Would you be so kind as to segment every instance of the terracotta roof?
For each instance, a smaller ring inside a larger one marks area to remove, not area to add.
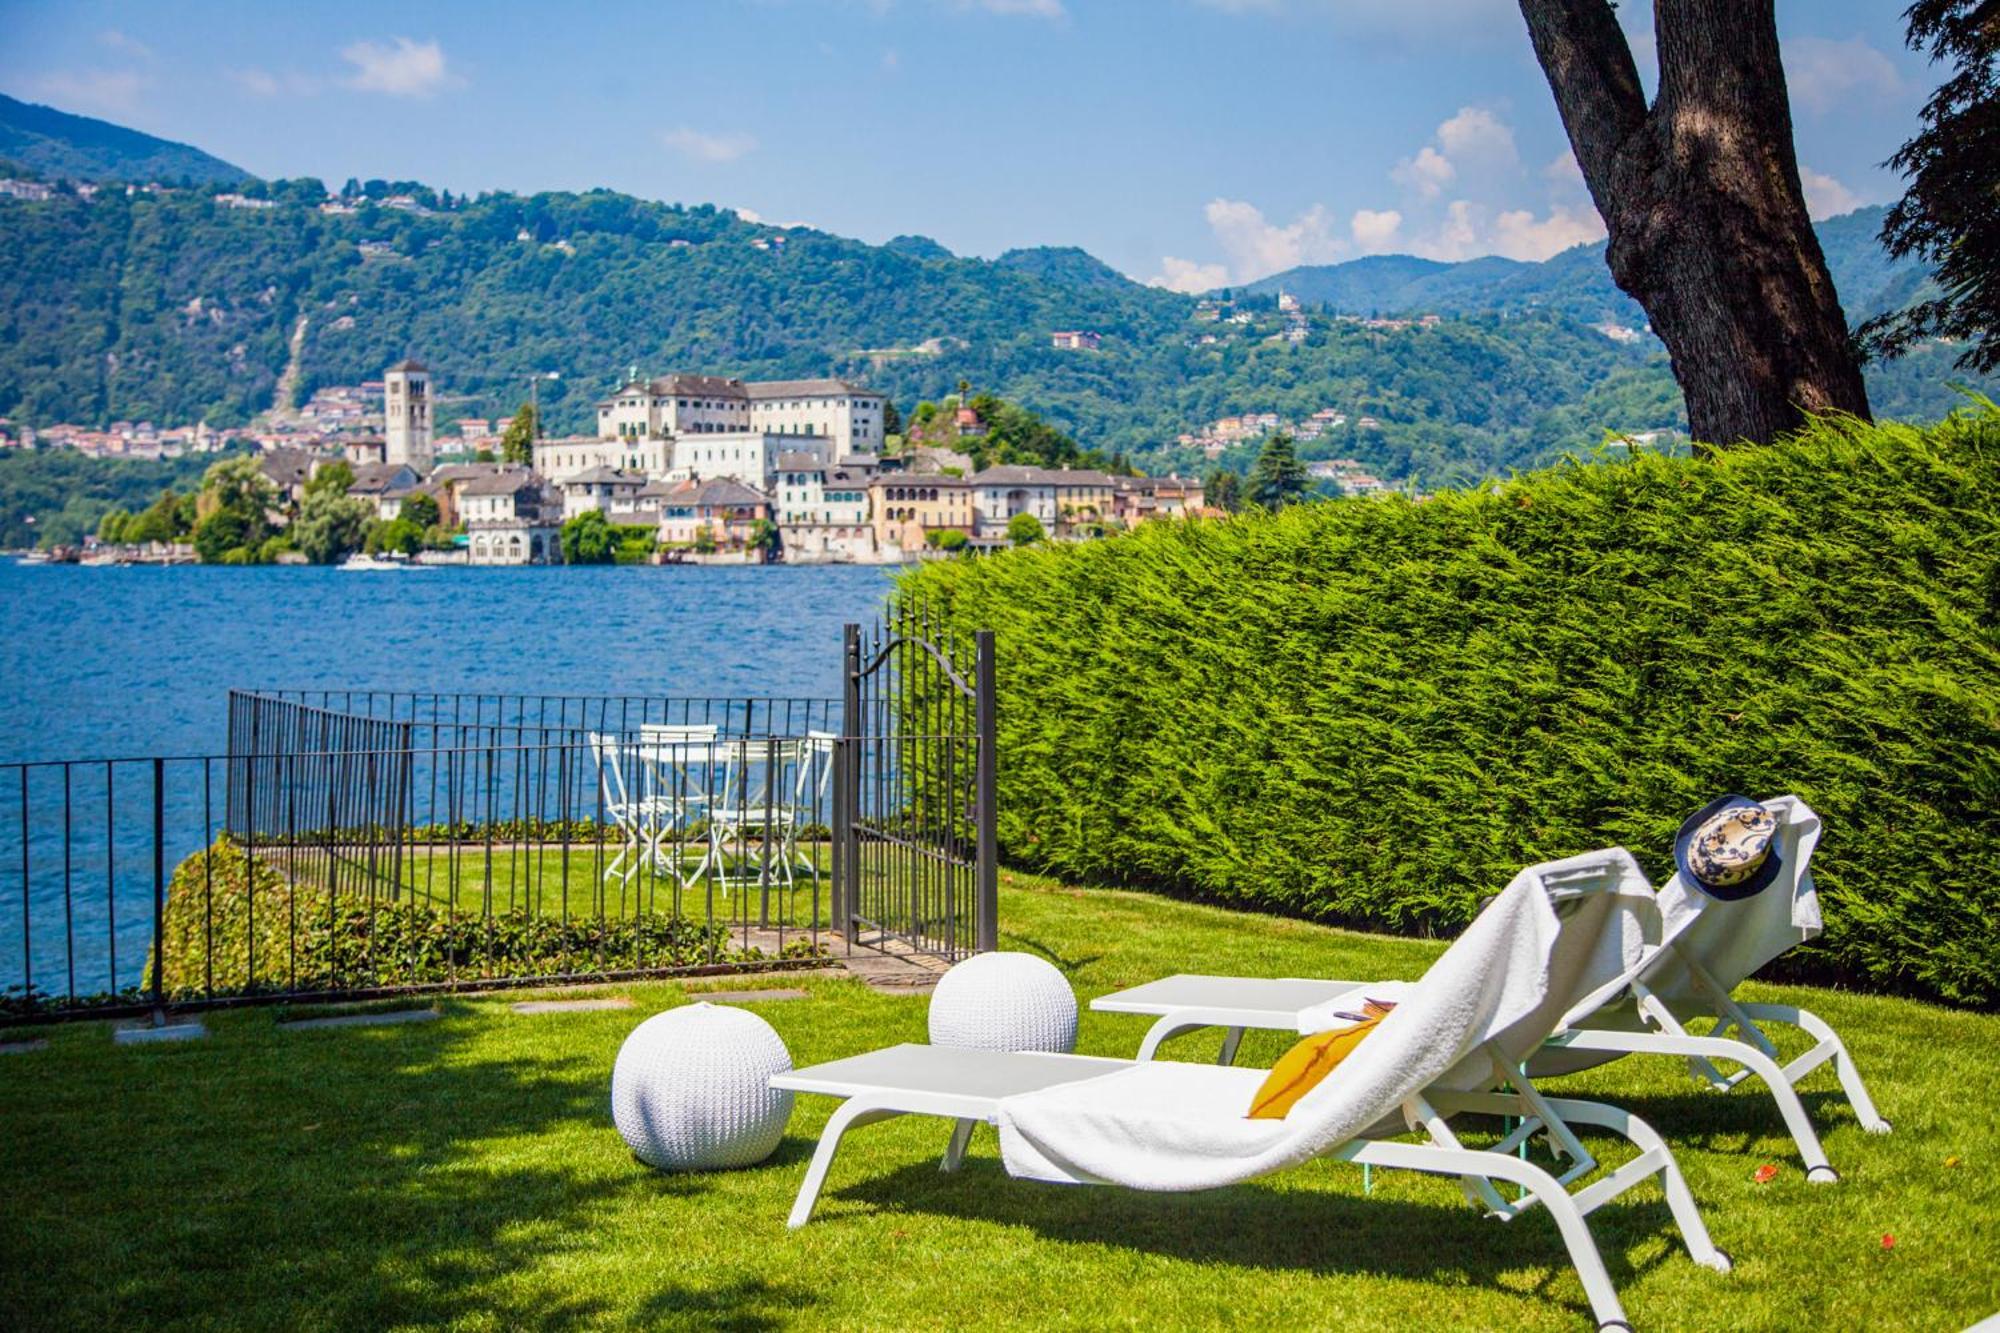
[[[816,379],[752,382],[743,385],[751,401],[765,401],[791,397],[862,396],[879,398],[884,396],[840,379],[822,378]]]
[[[603,465],[599,465],[564,478],[561,484],[603,484],[640,486],[644,480],[640,476]]]
[[[763,493],[730,478],[713,478],[699,483],[691,495],[677,498],[683,503],[712,506],[717,505],[750,505],[768,503],[768,498]]]
[[[1028,485],[1109,488],[1113,480],[1105,474],[1093,470],[1071,469],[1054,469],[1020,465],[1003,465],[988,468],[971,479],[977,485]]]
[[[412,488],[418,480],[418,474],[406,464],[382,462],[350,465],[355,479],[349,488],[348,494],[385,494]]]
[[[469,478],[460,489],[462,494],[470,496],[511,495],[534,487],[539,480],[538,476],[527,468],[507,467],[490,474]]]
[[[746,388],[742,380],[725,377],[678,373],[654,379],[648,387],[655,395],[668,397],[693,396],[739,398],[746,398]]]

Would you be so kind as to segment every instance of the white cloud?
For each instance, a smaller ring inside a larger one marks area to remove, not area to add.
[[[149,46],[116,28],[103,30],[98,36],[99,43],[109,49],[123,53],[145,61],[155,60],[155,54]]]
[[[1864,205],[1865,200],[1834,177],[1801,164],[1800,174],[1809,216],[1816,222],[1850,212]]]
[[[1424,198],[1437,198],[1456,176],[1456,169],[1448,158],[1432,146],[1425,145],[1414,158],[1402,159],[1391,172],[1391,178]]]
[[[1324,206],[1316,205],[1283,226],[1269,222],[1258,208],[1248,202],[1216,198],[1205,207],[1205,217],[1227,259],[1230,272],[1236,282],[1248,282],[1298,265],[1330,262],[1341,257],[1348,247]]]
[[[963,9],[975,9],[1000,16],[1025,16],[1052,19],[1061,19],[1067,16],[1062,0],[958,0],[958,8]]]
[[[1466,106],[1438,126],[1431,140],[1412,157],[1401,160],[1391,171],[1391,179],[1424,200],[1437,199],[1464,174],[1486,179],[1518,168],[1518,154],[1511,128],[1488,109]]]
[[[1567,149],[1543,168],[1541,173],[1544,179],[1560,187],[1571,187],[1582,189],[1585,185],[1584,177],[1573,150]]]
[[[1527,210],[1503,211],[1495,221],[1491,243],[1491,252],[1515,259],[1539,261],[1576,246],[1601,240],[1608,234],[1601,218],[1590,206],[1577,209],[1556,205],[1546,217],[1538,218]]]
[[[1228,270],[1222,263],[1204,264],[1172,256],[1164,256],[1160,273],[1143,281],[1149,285],[1187,294],[1197,294],[1228,285]]]
[[[710,133],[683,126],[660,132],[660,140],[668,148],[693,161],[716,164],[734,161],[753,151],[758,145],[756,138],[745,132]]]
[[[762,224],[764,220],[761,214],[750,208],[738,206],[732,210],[741,221],[752,224]]]
[[[1859,95],[1876,99],[1894,96],[1902,90],[1903,78],[1890,58],[1858,35],[1843,42],[1814,37],[1794,38],[1784,44],[1783,53],[1788,85],[1794,102],[1816,113],[1824,113]]]
[[[151,84],[149,78],[134,70],[99,70],[53,71],[30,82],[31,91],[64,109],[78,109],[118,115],[129,114],[137,109],[142,95]]]
[[[1510,166],[1518,162],[1518,154],[1510,127],[1489,110],[1475,107],[1466,107],[1438,126],[1436,138],[1445,155],[1461,167],[1475,162],[1492,167]]]
[[[417,42],[407,37],[398,36],[388,45],[366,40],[356,42],[342,49],[341,56],[355,68],[345,83],[354,90],[409,97],[428,97],[462,82],[449,68],[446,57],[437,41]]]
[[[325,90],[325,80],[293,71],[277,73],[255,67],[229,71],[227,76],[249,95],[260,98],[270,98],[282,95],[297,96],[316,96]]]
[[[1403,216],[1399,211],[1362,209],[1356,211],[1351,220],[1350,229],[1356,248],[1364,253],[1379,253],[1393,249],[1399,242]]]

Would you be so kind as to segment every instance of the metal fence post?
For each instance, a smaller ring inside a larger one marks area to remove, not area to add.
[[[862,732],[860,624],[847,623],[843,631],[841,743],[837,747],[833,809],[834,871],[830,908],[834,927],[851,951],[854,937],[853,920],[859,911],[858,856],[854,830],[859,816],[860,739]]]
[[[977,849],[975,877],[975,950],[982,952],[998,949],[997,801],[997,723],[994,631],[976,631],[976,791]]]
[[[153,866],[154,876],[153,897],[154,927],[152,975],[152,1004],[155,1024],[164,1022],[163,976],[164,972],[164,902],[165,898],[164,805],[164,757],[155,757],[152,762],[153,772]]]

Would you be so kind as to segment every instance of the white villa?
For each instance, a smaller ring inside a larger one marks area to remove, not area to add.
[[[644,382],[634,372],[618,390],[597,405],[599,438],[638,440],[744,433],[808,437],[829,442],[830,461],[838,461],[852,454],[876,452],[882,445],[886,398],[838,379],[755,382],[705,375],[673,374]]]
[[[975,537],[1005,537],[1008,523],[1018,513],[1032,513],[1052,536],[1065,534],[1073,523],[1108,517],[1114,512],[1114,482],[1107,474],[1089,470],[1055,469],[1007,464],[986,469],[971,478]]]

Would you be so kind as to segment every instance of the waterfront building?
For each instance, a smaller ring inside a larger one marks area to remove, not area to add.
[[[833,379],[750,382],[732,378],[678,373],[644,381],[634,370],[611,396],[597,404],[598,434],[601,439],[641,440],[755,433],[778,436],[803,436],[825,441],[828,461],[838,461],[848,456],[881,448],[886,398],[844,381]]]
[[[615,515],[630,514],[635,507],[638,494],[647,483],[646,477],[614,468],[599,466],[554,482],[562,497],[562,515],[565,520],[593,511],[612,519]]]
[[[539,472],[559,483],[579,474],[602,468],[631,472],[646,478],[666,478],[674,468],[672,442],[661,438],[621,436],[602,438],[582,436],[540,440],[535,446],[534,463]]]
[[[943,475],[887,474],[875,476],[869,488],[877,545],[906,552],[919,552],[927,546],[932,532],[959,531],[972,536],[975,524],[971,482],[964,478]]]
[[[708,477],[729,477],[762,490],[771,487],[779,469],[778,460],[788,454],[808,456],[823,466],[832,460],[827,457],[828,441],[819,438],[752,431],[677,437],[671,441],[671,466],[667,474],[670,479],[698,479]]]
[[[1110,477],[1094,470],[1045,468],[1019,465],[1002,465],[986,469],[971,478],[975,536],[1004,538],[1009,521],[1019,513],[1032,513],[1053,537],[1081,536],[1089,526],[1114,513],[1114,484]]]
[[[427,475],[435,465],[430,377],[426,367],[414,360],[406,360],[386,370],[383,381],[386,462],[406,464]]]
[[[879,452],[884,442],[885,397],[836,378],[746,383],[745,390],[750,406],[750,428],[775,435],[816,437],[828,441],[827,462],[840,462],[855,454]]]
[[[423,480],[414,469],[405,463],[376,462],[352,465],[354,479],[347,492],[349,496],[366,500],[374,507],[378,518],[386,520],[398,517],[403,500],[417,489]]]
[[[1201,482],[1174,474],[1166,477],[1114,477],[1112,515],[1130,527],[1154,517],[1181,518],[1198,516],[1205,512],[1205,493]]]
[[[556,563],[561,560],[560,537],[561,506],[545,494],[543,479],[523,466],[502,466],[492,471],[465,479],[456,486],[457,504],[468,532],[468,562],[474,565],[514,565]]]
[[[663,547],[695,547],[704,532],[718,551],[742,551],[755,539],[757,521],[771,518],[768,496],[731,478],[712,478],[704,481],[684,480],[660,501],[658,537]]]
[[[296,505],[302,500],[306,483],[329,459],[308,449],[291,446],[278,446],[263,451],[258,460],[259,470],[272,485],[281,504]]]

